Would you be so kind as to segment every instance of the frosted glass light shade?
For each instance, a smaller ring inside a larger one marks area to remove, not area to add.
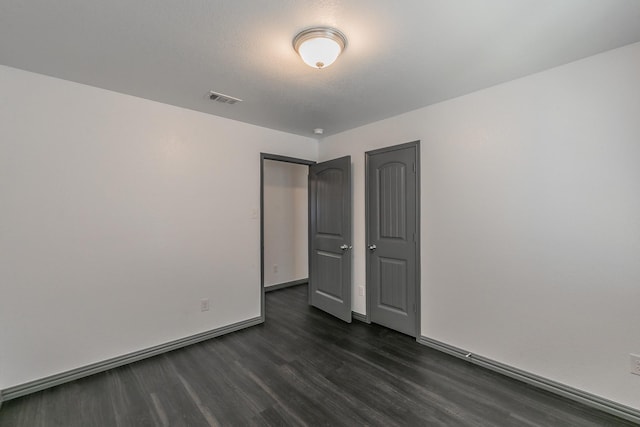
[[[294,48],[298,53],[306,64],[312,67],[320,69],[330,66],[342,52],[346,46],[346,39],[344,35],[337,30],[330,28],[311,28],[300,33],[294,38],[293,43]]]
[[[326,38],[315,38],[303,42],[298,49],[298,53],[307,65],[317,68],[323,68],[331,65],[337,58],[341,52],[340,46],[333,40]]]

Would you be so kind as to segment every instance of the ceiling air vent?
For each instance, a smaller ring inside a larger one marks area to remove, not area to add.
[[[215,92],[210,90],[209,94],[209,98],[214,101],[226,104],[235,104],[242,101],[243,100],[233,97],[220,93]]]

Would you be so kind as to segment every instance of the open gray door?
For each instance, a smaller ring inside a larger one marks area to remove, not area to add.
[[[310,166],[309,181],[310,213],[310,249],[309,296],[310,304],[347,322],[351,322],[351,264],[351,164],[350,155]]]

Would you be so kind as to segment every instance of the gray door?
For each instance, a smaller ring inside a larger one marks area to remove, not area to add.
[[[309,294],[310,304],[347,322],[351,322],[351,182],[351,160],[349,156],[310,166],[309,181],[310,213],[310,251]]]
[[[376,323],[412,336],[417,336],[417,289],[418,217],[417,142],[366,153],[367,217],[367,284],[370,320]]]

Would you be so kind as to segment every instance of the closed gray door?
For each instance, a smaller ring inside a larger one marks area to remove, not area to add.
[[[417,246],[418,242],[417,229],[417,142],[400,146],[368,152],[366,156],[367,202],[367,289],[369,293],[370,321],[412,336],[416,336],[417,302],[416,290],[417,270]]]
[[[311,166],[309,175],[310,215],[310,272],[309,276],[310,304],[347,322],[351,322],[351,176],[351,162],[350,155]]]

